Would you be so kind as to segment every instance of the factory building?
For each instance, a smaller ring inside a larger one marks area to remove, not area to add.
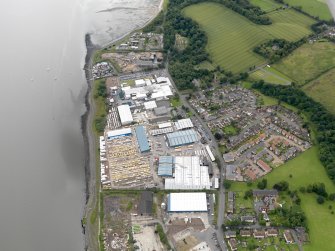
[[[175,122],[175,126],[177,130],[180,130],[192,128],[194,127],[192,122],[191,119],[188,118],[186,119],[177,120],[179,121]]]
[[[123,125],[127,125],[132,123],[133,122],[133,118],[131,113],[129,105],[121,105],[119,106],[118,107],[118,111],[122,126]]]
[[[177,190],[181,189],[186,190],[193,190],[200,189],[198,190],[206,189],[210,189],[211,183],[209,178],[208,167],[201,165],[199,156],[177,156],[172,158],[171,166],[172,165],[171,169],[167,164],[161,166],[160,171],[162,175],[165,171],[168,175],[172,174],[172,170],[174,170],[173,178],[165,178],[165,189]]]
[[[141,153],[150,151],[150,148],[147,137],[145,130],[143,126],[137,126],[135,129],[137,140]]]
[[[167,134],[166,136],[170,147],[175,147],[184,145],[191,144],[198,141],[198,137],[196,132],[192,129],[188,129],[190,130],[179,131]]]
[[[133,88],[129,86],[122,87],[123,92],[124,91],[125,95],[125,99],[134,99],[132,100],[146,99],[148,98],[158,100],[165,99],[171,96],[173,96],[173,91],[172,93],[171,87],[168,83],[156,84],[141,86],[144,83],[142,82],[137,86]]]
[[[171,177],[173,176],[173,171],[174,157],[170,156],[162,156],[159,158],[158,171],[158,176]]]
[[[116,130],[108,131],[107,134],[107,139],[110,140],[118,138],[125,136],[129,136],[133,133],[132,132],[130,128],[125,128]]]
[[[205,212],[209,209],[207,209],[207,204],[206,193],[202,192],[200,193],[170,193],[168,196],[168,212]]]

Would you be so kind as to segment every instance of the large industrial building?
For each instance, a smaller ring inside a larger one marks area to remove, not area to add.
[[[180,130],[192,128],[194,127],[192,122],[191,119],[188,118],[186,119],[177,120],[179,121],[175,122],[175,126],[177,130]]]
[[[118,107],[118,111],[122,126],[123,125],[128,125],[132,123],[133,122],[133,118],[131,113],[129,105],[121,105],[119,106]]]
[[[116,130],[108,131],[107,134],[107,139],[110,140],[118,138],[125,136],[129,136],[133,133],[132,132],[130,128],[125,128]]]
[[[122,88],[125,94],[125,99],[142,100],[149,98],[158,100],[165,99],[173,95],[173,93],[171,89],[171,83],[165,83],[148,85],[147,86],[145,80],[144,82],[140,80],[139,79],[135,88],[129,87],[131,86],[126,86]]]
[[[135,129],[137,140],[141,153],[150,151],[150,148],[147,137],[145,130],[143,126],[137,126]]]
[[[165,161],[167,163],[160,162],[161,166],[158,168],[160,176],[170,176],[173,168],[174,172],[173,178],[165,178],[165,189],[178,190],[193,190],[200,189],[198,190],[206,189],[210,189],[211,183],[209,178],[208,167],[201,165],[199,156],[177,156],[173,157],[171,162]],[[170,168],[170,163],[172,167]]]
[[[188,129],[190,130],[179,131],[167,134],[166,136],[170,147],[176,147],[184,145],[191,144],[198,141],[198,136],[194,129]]]
[[[168,212],[206,212],[207,210],[207,204],[206,193],[202,192],[200,193],[170,193],[168,196]]]

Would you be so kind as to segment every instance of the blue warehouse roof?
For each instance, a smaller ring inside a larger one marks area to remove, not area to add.
[[[171,156],[161,156],[159,159],[158,171],[158,175],[161,176],[172,176],[173,174],[173,166],[174,158]]]
[[[143,126],[137,126],[135,129],[135,131],[137,139],[140,149],[141,152],[145,152],[150,151],[150,147],[148,141],[145,130]]]
[[[170,146],[173,147],[190,144],[195,142],[198,141],[198,137],[194,129],[190,129],[190,130],[179,131],[171,133],[170,133],[166,135]]]

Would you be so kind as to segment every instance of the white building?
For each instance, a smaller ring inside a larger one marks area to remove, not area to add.
[[[157,77],[156,80],[157,78],[157,82],[158,84],[165,83],[169,85],[171,85],[170,79],[167,77]]]
[[[211,161],[214,162],[215,160],[215,158],[209,146],[210,145],[206,145],[206,150],[209,156]]]
[[[121,137],[126,136],[128,136],[132,134],[132,132],[130,128],[123,128],[121,129],[108,131],[107,134],[107,139],[110,140]]]
[[[137,87],[141,87],[146,85],[146,81],[143,79],[137,79],[139,80],[135,80],[135,86]]]
[[[147,101],[149,102],[144,102],[144,106],[146,110],[151,110],[158,107],[157,106],[157,105],[155,101]]]
[[[162,83],[164,84],[153,84],[148,86],[144,86],[131,88],[130,86],[126,86],[122,88],[125,94],[125,99],[134,99],[132,100],[141,99],[146,99],[147,97],[151,97],[151,99],[157,99],[155,100],[165,99],[173,95],[171,88],[167,83]]]
[[[191,190],[200,189],[198,190],[205,189],[210,189],[211,183],[209,178],[208,167],[200,165],[200,156],[176,156],[174,159],[174,178],[165,178],[165,189],[187,189]]]
[[[206,195],[205,191],[200,193],[170,193],[168,196],[168,211],[171,212],[206,212],[207,210],[207,202]]]
[[[187,118],[188,119],[184,119],[178,120],[179,121],[175,122],[175,126],[177,130],[188,129],[188,128],[192,128],[194,127],[192,122],[191,119]]]
[[[118,111],[120,118],[122,126],[123,125],[127,125],[132,123],[133,122],[133,118],[131,113],[129,105],[120,105],[122,106],[118,106]]]

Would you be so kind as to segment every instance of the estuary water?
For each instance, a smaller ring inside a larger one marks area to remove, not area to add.
[[[157,13],[160,0],[9,0],[1,0],[0,5],[1,56],[0,69],[1,82],[0,101],[1,126],[0,135],[0,251],[77,251],[85,249],[80,221],[85,203],[85,188],[84,149],[81,131],[81,115],[85,112],[84,99],[87,87],[83,69],[86,51],[84,37],[87,32],[92,35],[92,41],[98,45],[103,45],[121,36],[142,25]]]

